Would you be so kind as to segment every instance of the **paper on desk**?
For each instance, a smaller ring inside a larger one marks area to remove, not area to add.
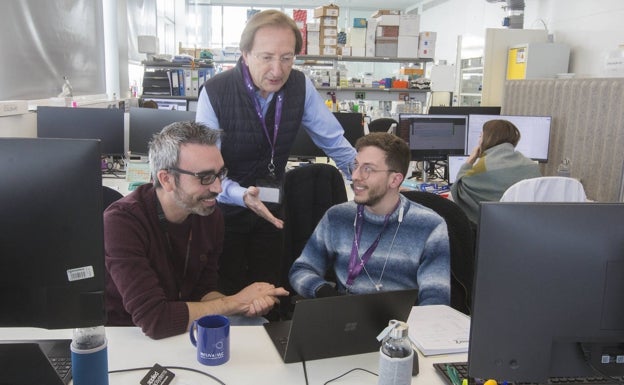
[[[455,353],[464,353],[468,351],[468,345],[470,329],[470,317],[448,306],[442,305],[429,305],[427,306],[414,306],[407,321],[409,328],[409,336],[423,355],[427,356],[432,355]]]

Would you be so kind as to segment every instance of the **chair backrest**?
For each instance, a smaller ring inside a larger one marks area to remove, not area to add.
[[[409,199],[435,211],[446,221],[449,238],[450,249],[451,279],[451,307],[456,309],[466,314],[470,314],[472,299],[472,292],[474,269],[475,241],[475,230],[463,210],[456,204],[450,200],[433,193],[418,191],[404,191],[403,194]]]
[[[368,129],[369,133],[372,132],[386,132],[390,133],[395,134],[398,123],[395,119],[389,118],[379,118],[372,121],[368,124]]]
[[[282,286],[294,294],[288,280],[288,275],[291,265],[301,252],[318,223],[327,210],[333,205],[347,201],[347,194],[344,180],[337,168],[331,165],[318,163],[300,166],[286,173],[284,181],[284,205],[285,211],[284,230],[285,244],[282,265],[281,282]],[[283,301],[284,306],[288,306],[287,301]]]
[[[117,190],[107,186],[103,186],[103,210],[104,210],[111,204],[117,200],[123,197],[123,194]]]
[[[500,199],[501,202],[584,202],[588,200],[582,184],[576,179],[568,177],[554,176],[547,176],[522,180],[509,187]]]

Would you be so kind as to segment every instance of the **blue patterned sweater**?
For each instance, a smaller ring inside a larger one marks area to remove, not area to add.
[[[419,288],[418,305],[439,304],[450,304],[450,258],[448,234],[445,220],[435,212],[400,195],[400,205],[404,211],[402,223],[398,223],[399,207],[392,213],[387,226],[372,256],[348,289],[347,286],[348,268],[354,237],[354,223],[358,205],[352,201],[331,207],[320,221],[303,250],[301,255],[292,265],[289,275],[290,284],[302,296],[308,298],[314,297],[317,289],[328,282],[324,279],[327,271],[333,270],[337,279],[336,288],[339,292],[357,294],[375,292],[375,284],[381,283],[381,290],[386,291]],[[377,237],[383,226],[384,216],[377,216],[365,210],[359,249],[360,258]]]

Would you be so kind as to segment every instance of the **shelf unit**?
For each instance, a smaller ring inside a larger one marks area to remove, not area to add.
[[[142,98],[158,98],[177,99],[196,100],[199,87],[203,82],[214,74],[214,64],[198,64],[192,65],[185,63],[178,63],[154,61],[143,62],[144,69],[142,85]]]
[[[327,92],[336,92],[336,97],[340,100],[353,100],[362,99],[384,101],[402,101],[406,99],[413,98],[425,103],[429,89],[405,88],[392,88],[354,87],[338,87],[316,86],[322,97],[327,98]],[[298,55],[295,65],[302,67],[328,67],[337,68],[339,62],[356,62],[379,63],[411,63],[418,64],[424,67],[426,63],[433,62],[433,59],[423,58],[372,57],[337,56],[315,55]]]
[[[481,96],[483,80],[483,57],[477,57],[473,58],[460,59],[459,80],[458,104],[461,106],[477,106],[481,105]]]

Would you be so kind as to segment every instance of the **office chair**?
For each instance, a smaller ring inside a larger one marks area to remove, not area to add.
[[[368,124],[368,133],[375,132],[387,132],[393,134],[395,134],[398,123],[397,121],[391,118],[379,118],[372,121]]]
[[[290,285],[288,275],[291,265],[301,252],[318,223],[327,210],[333,205],[347,201],[347,195],[344,181],[342,175],[337,168],[331,165],[318,163],[300,166],[286,173],[284,183],[284,206],[285,210],[284,227],[284,234],[285,242],[282,262],[281,281],[282,286],[291,293],[291,298],[281,301],[280,305],[282,317],[289,318],[294,305],[290,299],[296,294]]]
[[[521,180],[508,188],[500,199],[501,202],[583,202],[587,201],[586,193],[582,184],[576,179],[568,177],[554,176],[547,176]]]
[[[103,210],[104,210],[111,204],[119,199],[123,197],[123,194],[117,190],[107,186],[103,186]]]
[[[402,194],[412,201],[418,203],[435,211],[446,221],[449,239],[450,249],[451,281],[451,307],[457,310],[469,315],[471,310],[474,267],[475,245],[475,233],[468,218],[462,209],[450,200],[433,193],[418,191],[403,191]]]

